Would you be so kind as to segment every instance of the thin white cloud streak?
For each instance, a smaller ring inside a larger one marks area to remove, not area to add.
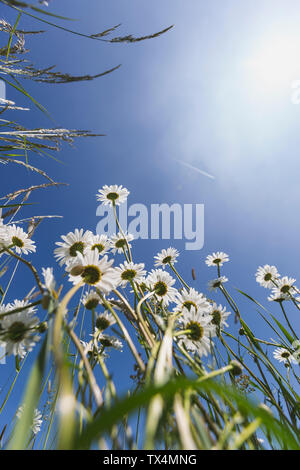
[[[192,165],[187,162],[180,160],[175,159],[175,161],[176,161],[184,166],[193,170],[201,174],[202,175],[212,179],[216,179],[214,178],[216,177]]]

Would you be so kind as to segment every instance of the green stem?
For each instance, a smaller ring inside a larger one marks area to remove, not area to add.
[[[108,303],[97,288],[96,290],[98,294],[102,300],[104,306],[109,309],[109,310],[114,317],[122,332],[126,341],[128,344],[131,351],[137,362],[137,363],[143,372],[145,372],[146,368],[144,363],[139,355],[133,342],[126,328],[122,322],[119,317],[111,306],[109,302]]]
[[[172,264],[173,263],[168,263],[170,267],[178,278],[183,285],[189,290],[190,290],[190,288],[179,274]]]
[[[113,209],[114,215],[116,222],[118,228],[124,239],[126,243],[127,249],[128,251],[129,261],[133,261],[132,260],[131,252],[129,244],[120,224],[117,216],[116,209],[115,201],[113,201]]]
[[[42,295],[44,290],[40,279],[36,270],[31,263],[19,256],[10,250],[9,249],[5,249],[5,251],[18,260],[27,266],[32,272],[34,276],[39,289]]]
[[[290,323],[290,322],[283,306],[283,302],[281,302],[283,301],[279,302],[284,316],[287,323],[295,338],[296,340],[298,337],[291,324]]]

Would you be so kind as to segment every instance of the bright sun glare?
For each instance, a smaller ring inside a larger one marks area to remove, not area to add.
[[[278,93],[287,89],[286,87],[292,84],[292,80],[300,80],[300,38],[281,36],[274,36],[261,41],[245,63],[249,79],[259,88],[263,91]]]

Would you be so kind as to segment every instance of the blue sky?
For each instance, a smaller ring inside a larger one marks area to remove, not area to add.
[[[138,241],[134,242],[136,262],[145,261],[148,268],[152,268],[152,258],[160,249],[173,245],[181,251],[180,273],[198,290],[206,291],[206,282],[216,274],[204,265],[204,259],[211,251],[220,250],[229,253],[231,260],[223,272],[230,278],[230,288],[237,286],[266,304],[267,291],[255,285],[254,273],[260,264],[275,264],[283,275],[299,276],[299,238],[300,220],[297,214],[299,195],[300,106],[291,102],[291,82],[300,78],[300,37],[299,28],[300,6],[298,1],[256,0],[249,1],[191,0],[112,0],[108,2],[74,0],[59,1],[52,0],[49,11],[80,20],[61,24],[85,33],[95,33],[122,22],[118,35],[132,34],[138,36],[153,33],[173,24],[175,28],[159,38],[135,44],[107,44],[82,38],[51,28],[45,34],[27,39],[32,59],[40,68],[56,64],[58,70],[75,74],[98,73],[121,63],[122,67],[110,75],[93,81],[62,85],[46,85],[24,81],[23,85],[53,116],[55,125],[39,112],[14,116],[28,127],[56,126],[84,129],[106,134],[106,137],[77,140],[73,148],[65,146],[58,156],[63,164],[31,155],[30,163],[42,168],[57,181],[68,182],[70,186],[38,192],[30,200],[39,204],[24,210],[24,214],[61,214],[65,218],[42,223],[35,235],[40,254],[34,258],[40,267],[54,265],[52,250],[60,235],[79,227],[94,230],[97,224],[95,195],[98,188],[106,184],[123,184],[131,191],[129,203],[205,204],[205,245],[199,252],[184,251],[184,241]],[[2,194],[42,181],[37,176],[8,166],[2,169]],[[258,335],[273,336],[261,324],[253,306],[241,299],[246,321],[258,328]],[[30,278],[19,275],[20,296],[24,295],[31,285]],[[178,159],[213,175],[216,179],[210,179],[181,164]],[[21,26],[40,29],[43,25],[22,16]],[[7,97],[21,105],[27,102],[13,90],[7,90]],[[1,14],[13,23],[15,15],[1,5]],[[299,313],[292,311],[292,322],[299,327]],[[197,282],[191,280],[191,267],[196,269]],[[279,314],[279,307],[273,306],[273,310]]]

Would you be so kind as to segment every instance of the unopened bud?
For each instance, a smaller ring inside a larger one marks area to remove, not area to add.
[[[42,301],[42,306],[44,310],[48,310],[48,309],[50,302],[51,298],[49,294],[47,293],[43,296]]]
[[[233,359],[230,363],[231,367],[232,365],[232,369],[231,371],[234,376],[238,376],[242,374],[243,368],[243,366],[238,361],[234,360]]]
[[[45,333],[43,332],[47,331],[48,327],[47,322],[44,322],[40,323],[38,327],[38,331],[41,333]]]
[[[76,265],[78,266],[73,267],[70,272],[71,275],[74,276],[78,276],[82,274],[84,270],[84,267],[80,265]]]
[[[259,408],[263,409],[265,411],[271,416],[273,417],[273,413],[272,411],[266,404],[262,403],[259,406]]]
[[[111,324],[111,322],[104,316],[99,316],[96,320],[96,325],[97,329],[98,329],[102,331],[109,327]]]

